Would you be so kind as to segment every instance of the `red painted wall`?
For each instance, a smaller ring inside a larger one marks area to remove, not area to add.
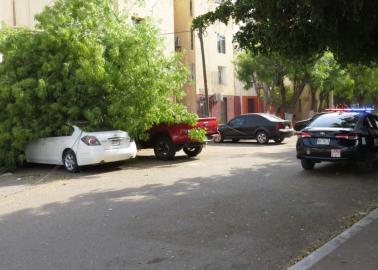
[[[242,98],[243,104],[242,108],[241,103],[240,96],[234,96],[228,95],[223,97],[227,99],[227,122],[236,116],[241,114],[248,113],[248,99],[253,99],[255,111],[253,112],[257,112],[257,108],[258,108],[257,104],[258,100],[257,97],[243,96]],[[216,117],[219,121],[221,118],[221,101],[215,101],[214,98],[210,98],[209,104],[210,108],[211,116]],[[200,117],[204,116],[200,111],[200,95],[197,95],[198,113]],[[264,112],[264,103],[262,100],[260,103],[260,112]]]

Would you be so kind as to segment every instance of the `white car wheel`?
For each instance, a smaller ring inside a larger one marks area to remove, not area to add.
[[[76,157],[75,153],[71,150],[68,150],[64,152],[63,157],[63,163],[66,170],[70,172],[74,173],[78,171],[78,166]]]

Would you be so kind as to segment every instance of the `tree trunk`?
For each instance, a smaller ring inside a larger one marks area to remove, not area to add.
[[[284,86],[283,79],[283,77],[281,77],[279,81],[279,88],[281,99],[281,105],[279,107],[279,112],[282,111],[284,112],[282,113],[285,113],[287,109],[286,104],[286,90]]]
[[[316,94],[317,90],[312,87],[311,88],[311,108],[310,106],[311,110],[314,110],[312,111],[317,112],[318,110],[317,105]]]
[[[269,86],[265,83],[263,83],[264,99],[264,111],[265,113],[268,112],[270,107],[271,107],[272,103],[271,95]]]
[[[298,103],[299,99],[303,92],[305,88],[306,84],[310,82],[310,78],[309,74],[306,73],[303,78],[302,80],[294,79],[294,92],[292,101],[290,107],[290,111],[293,113],[295,110]]]

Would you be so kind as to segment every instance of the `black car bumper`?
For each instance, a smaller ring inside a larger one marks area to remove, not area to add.
[[[329,148],[321,148],[307,147],[302,144],[298,143],[297,146],[297,159],[310,159],[316,161],[330,161],[334,162],[341,161],[361,161],[365,160],[366,155],[367,151],[366,147],[363,147],[359,145],[351,147]],[[340,151],[340,156],[332,156],[332,151],[336,151]]]
[[[275,137],[280,138],[288,138],[293,136],[294,134],[294,130],[292,129],[281,129],[279,130],[278,131],[276,135],[275,133]]]

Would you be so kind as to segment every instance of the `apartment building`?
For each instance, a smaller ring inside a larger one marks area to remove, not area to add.
[[[235,57],[237,52],[233,43],[233,35],[237,29],[234,23],[231,22],[227,25],[220,23],[216,23],[207,28],[203,37],[208,87],[210,114],[218,118],[220,122],[226,122],[233,117],[242,113],[252,112],[256,112],[258,107],[258,100],[254,89],[244,90],[242,83],[237,80],[234,63]],[[204,80],[201,47],[197,31],[191,31],[192,19],[214,9],[220,4],[221,0],[174,0],[175,40],[175,45],[176,51],[183,53],[184,57],[183,62],[190,69],[192,83],[185,86],[186,96],[185,103],[190,111],[198,113],[200,116],[204,116],[205,99],[204,86]]]
[[[158,27],[164,42],[165,55],[170,55],[177,51],[183,54],[183,62],[190,71],[191,83],[185,86],[186,97],[184,101],[189,111],[204,116],[205,97],[204,92],[204,81],[201,49],[197,31],[190,31],[193,18],[216,8],[222,0],[117,0],[115,8],[127,12],[131,21],[136,23],[148,17],[152,19]],[[242,113],[255,112],[259,109],[256,93],[253,89],[244,90],[242,84],[236,79],[234,63],[236,52],[232,39],[236,26],[232,23],[225,25],[221,23],[216,23],[208,28],[204,34],[204,46],[211,115],[218,118],[220,122],[226,122],[233,117]],[[26,26],[31,28],[35,26],[34,15],[42,11],[45,6],[52,4],[55,0],[0,0],[0,20],[11,26]]]

